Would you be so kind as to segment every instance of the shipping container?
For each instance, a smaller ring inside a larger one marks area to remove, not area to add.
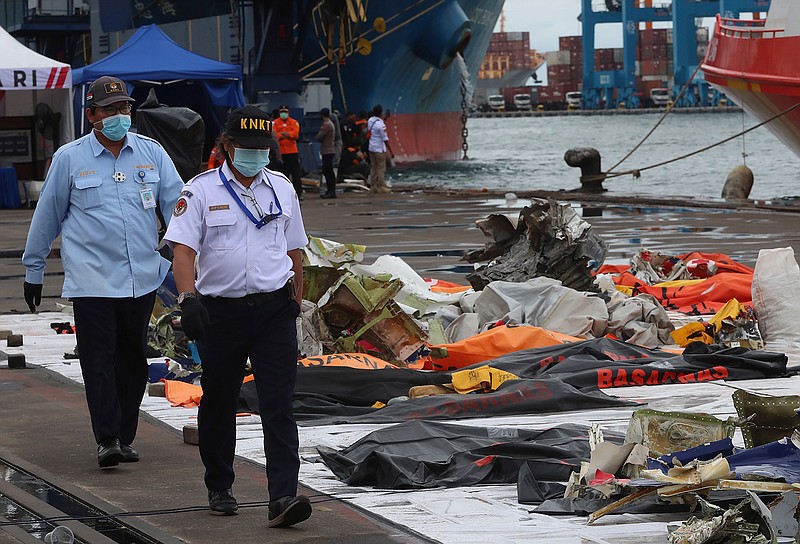
[[[563,50],[559,50],[545,53],[545,59],[549,66],[566,65],[570,64],[571,55],[569,51]]]
[[[582,47],[582,36],[563,36],[559,38],[559,46],[560,50],[565,50],[576,49],[580,50]]]

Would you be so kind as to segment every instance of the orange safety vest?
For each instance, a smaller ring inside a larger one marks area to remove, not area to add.
[[[208,160],[207,167],[209,170],[218,167],[224,163],[224,156],[221,150],[214,146],[212,149]]]
[[[273,130],[278,140],[281,154],[298,154],[297,140],[299,138],[300,124],[294,119],[290,117],[285,120],[278,118],[273,121]],[[282,135],[281,132],[286,132],[289,136],[288,138]]]

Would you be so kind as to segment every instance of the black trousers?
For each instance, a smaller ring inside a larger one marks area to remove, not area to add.
[[[333,165],[335,154],[322,154],[322,172],[326,181],[326,192],[333,195],[335,192],[336,179]]]
[[[298,196],[302,196],[303,189],[302,188],[302,176],[299,158],[299,154],[296,153],[292,154],[283,154],[282,157],[283,165],[280,171],[291,181]]]
[[[235,477],[233,467],[236,439],[236,413],[246,362],[249,355],[259,401],[259,411],[263,429],[269,494],[271,501],[296,493],[299,473],[298,432],[292,408],[297,369],[297,349],[296,318],[299,314],[299,305],[288,297],[288,290],[283,289],[280,296],[267,300],[248,302],[242,299],[203,297],[200,302],[208,309],[210,321],[205,340],[197,342],[203,369],[201,380],[203,395],[198,413],[199,449],[205,468],[205,483],[208,490],[219,491],[231,488]]]
[[[72,299],[75,319],[77,342],[86,395],[94,436],[98,443],[107,438],[119,438],[122,444],[132,444],[136,435],[140,405],[147,385],[148,371],[145,350],[148,324],[154,305],[155,295],[154,291],[138,298],[107,298],[81,297]]]

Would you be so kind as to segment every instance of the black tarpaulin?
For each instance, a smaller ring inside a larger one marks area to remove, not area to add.
[[[327,448],[318,448],[323,461],[337,477],[350,485],[393,489],[466,486],[480,484],[515,483],[522,466],[533,477],[542,482],[565,480],[573,470],[578,470],[581,461],[589,459],[588,427],[579,425],[567,424],[542,431],[514,428],[486,428],[418,420],[403,423],[375,431],[348,447],[338,451]],[[621,442],[622,436],[611,435],[612,438]]]
[[[562,515],[571,516],[587,516],[623,498],[623,495],[615,495],[610,498],[603,497],[597,492],[589,489],[587,496],[573,499],[569,498],[549,498],[541,503],[533,512],[554,516]],[[660,499],[657,493],[642,497],[632,502],[620,506],[613,511],[614,515],[625,514],[646,514],[688,512],[692,510],[691,503],[675,502]],[[743,490],[705,490],[704,497],[710,502],[719,506],[729,507],[739,502],[747,496],[747,492]],[[772,497],[776,494],[766,494],[767,497]]]
[[[201,164],[203,160],[203,149],[205,138],[205,125],[201,116],[191,109],[184,107],[168,107],[159,104],[153,88],[146,101],[139,106],[136,112],[136,124],[138,133],[153,138],[163,146],[185,183],[199,173]]]
[[[711,346],[698,342],[690,344],[681,355],[646,348],[606,338],[599,338],[581,342],[514,352],[474,366],[488,365],[526,378],[558,378],[578,388],[592,387],[605,388],[676,383],[687,384],[718,380],[740,380],[783,377],[788,376],[786,354],[775,353],[738,347],[726,348]]]
[[[407,395],[411,387],[421,385],[441,385],[453,380],[450,372],[425,372],[408,369],[363,370],[345,367],[299,367],[294,402],[295,417],[300,424],[391,423],[415,419],[454,419],[589,409],[632,405],[628,402],[605,395],[599,388],[671,383],[686,384],[722,379],[729,380],[754,379],[787,376],[787,357],[783,354],[737,348],[723,348],[697,343],[691,344],[681,356],[604,338],[515,352],[475,366],[488,365],[517,375],[523,379],[509,381],[494,393],[440,395],[398,402],[382,408],[372,407],[377,403],[387,404],[391,399]],[[254,383],[242,387],[242,408],[255,413],[258,406]]]
[[[558,482],[544,481],[537,479],[534,474],[536,471],[535,461],[532,467],[525,461],[520,468],[518,475],[517,486],[518,502],[522,504],[539,504],[549,499],[563,498],[567,486]]]
[[[307,367],[299,366],[296,381],[294,400],[295,417],[298,421],[311,420],[326,416],[336,416],[347,417],[371,413],[376,410],[373,406],[376,402],[387,403],[394,398],[408,395],[410,387],[422,385],[439,385],[450,382],[450,376],[444,373],[422,372],[410,369],[394,368],[369,370],[346,367]],[[242,411],[258,412],[258,401],[254,381],[242,385],[240,404]]]
[[[382,408],[366,408],[365,404],[357,405],[342,403],[330,396],[322,397],[314,393],[297,389],[294,398],[295,417],[300,425],[321,425],[355,423],[393,423],[410,420],[424,419],[447,420],[506,415],[548,413],[635,405],[635,403],[609,396],[598,390],[579,390],[558,379],[512,380],[505,382],[496,392],[481,394],[456,394],[431,396],[396,402]],[[349,383],[358,384],[358,374],[353,374],[351,382],[343,382],[339,385],[345,390]],[[244,383],[243,390],[247,388],[254,397],[255,388]]]

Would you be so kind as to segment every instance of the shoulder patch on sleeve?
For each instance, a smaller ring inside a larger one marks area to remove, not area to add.
[[[183,214],[187,210],[188,206],[186,197],[182,196],[177,200],[173,213],[174,216],[177,217]]]

